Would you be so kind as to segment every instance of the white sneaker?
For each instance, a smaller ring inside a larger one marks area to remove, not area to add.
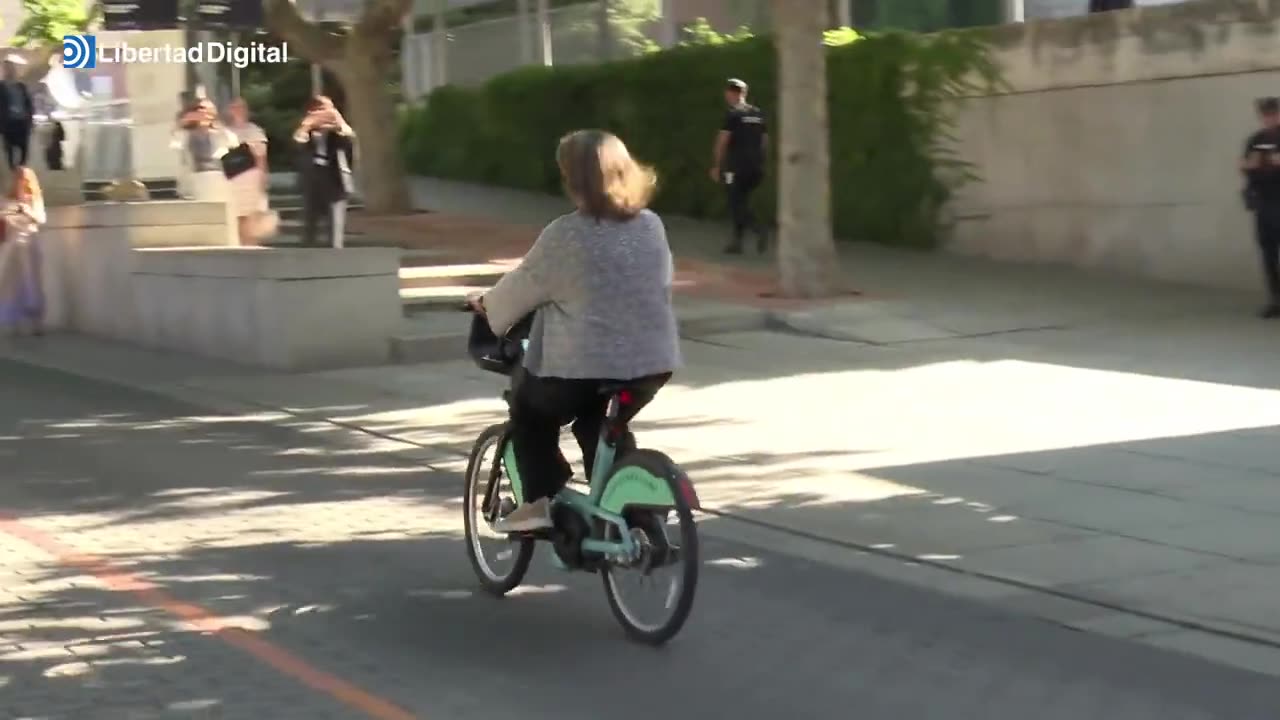
[[[552,524],[550,513],[550,501],[546,498],[541,498],[535,501],[521,505],[508,515],[496,521],[493,525],[493,529],[498,532],[531,532],[551,528]]]

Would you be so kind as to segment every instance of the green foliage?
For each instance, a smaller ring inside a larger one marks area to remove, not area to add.
[[[645,32],[647,26],[659,20],[661,9],[658,0],[612,0],[608,10],[609,25],[619,44],[631,54],[642,52],[652,52],[660,48]]]
[[[834,29],[825,31],[823,37],[823,44],[829,47],[838,47],[850,44],[862,39],[862,35],[852,28],[848,27],[841,27]]]
[[[96,4],[89,9],[83,0],[23,0],[23,21],[18,28],[13,42],[16,47],[27,47],[38,44],[60,43],[65,35],[80,33],[86,30],[90,23],[96,16],[99,8]]]
[[[529,67],[498,77],[479,88],[441,88],[423,105],[404,111],[400,130],[410,172],[557,193],[561,182],[554,158],[555,143],[565,133],[583,127],[601,127],[619,134],[637,157],[656,166],[662,180],[656,208],[697,217],[723,216],[726,208],[723,190],[707,178],[712,142],[725,112],[720,90],[726,77],[742,77],[751,84],[753,98],[777,125],[775,53],[769,38],[724,37],[699,24],[681,46],[622,62],[549,68]],[[830,97],[832,193],[835,229],[839,237],[926,248],[937,241],[939,210],[957,184],[972,179],[971,169],[958,159],[953,149],[954,99],[998,82],[998,73],[979,34],[960,32],[929,36],[901,33],[861,36],[849,29],[827,34]],[[773,217],[774,188],[767,182],[759,199],[764,216]]]
[[[754,36],[749,27],[742,26],[732,33],[722,34],[715,30],[705,18],[698,18],[682,30],[684,36],[679,45],[684,46],[716,46],[750,39]]]

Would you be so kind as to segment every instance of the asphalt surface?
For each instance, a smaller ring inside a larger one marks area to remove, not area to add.
[[[257,421],[220,418],[173,401],[0,361],[0,718],[131,720],[147,718],[504,720],[508,718],[632,719],[716,717],[893,719],[1274,718],[1280,705],[1280,684],[1276,680],[1137,644],[1087,634],[885,580],[705,536],[703,574],[694,613],[682,636],[658,651],[627,643],[609,612],[597,577],[559,573],[540,555],[524,592],[500,601],[478,596],[461,540],[460,477],[414,467],[402,457],[341,446],[331,438]]]

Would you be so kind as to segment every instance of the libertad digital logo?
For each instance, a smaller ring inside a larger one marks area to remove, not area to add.
[[[70,69],[91,69],[96,67],[97,57],[96,37],[92,35],[64,35],[62,56],[64,67]]]
[[[287,63],[290,58],[288,44],[270,45],[258,42],[239,44],[228,42],[207,42],[188,47],[167,45],[136,47],[125,42],[116,46],[99,48],[95,35],[64,35],[63,48],[63,66],[69,69],[94,69],[100,64],[165,63],[228,63],[242,70],[253,64],[274,64]]]
[[[290,60],[288,44],[270,45],[258,42],[239,44],[228,42],[207,42],[188,47],[166,45],[151,47],[135,47],[125,42],[117,46],[98,49],[95,62],[105,64],[161,63],[228,63],[242,70],[252,64],[275,64],[286,63]]]

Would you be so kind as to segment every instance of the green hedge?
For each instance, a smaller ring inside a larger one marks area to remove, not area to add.
[[[480,88],[444,87],[433,92],[426,103],[403,113],[400,131],[411,173],[558,193],[560,181],[554,158],[555,142],[565,133],[583,127],[605,128],[619,134],[637,157],[657,167],[661,185],[655,209],[698,217],[719,217],[726,213],[724,191],[707,178],[711,143],[724,114],[721,90],[725,77],[744,77],[751,85],[751,97],[777,125],[775,55],[769,38],[751,38],[679,47],[629,60],[597,65],[526,68],[495,78]],[[969,178],[967,168],[949,152],[950,99],[997,80],[980,35],[968,32],[925,36],[897,33],[860,37],[848,30],[829,34],[829,74],[834,227],[839,237],[923,247],[936,241],[938,210],[955,184]],[[775,203],[774,183],[766,183],[759,199],[761,214],[772,220]]]

